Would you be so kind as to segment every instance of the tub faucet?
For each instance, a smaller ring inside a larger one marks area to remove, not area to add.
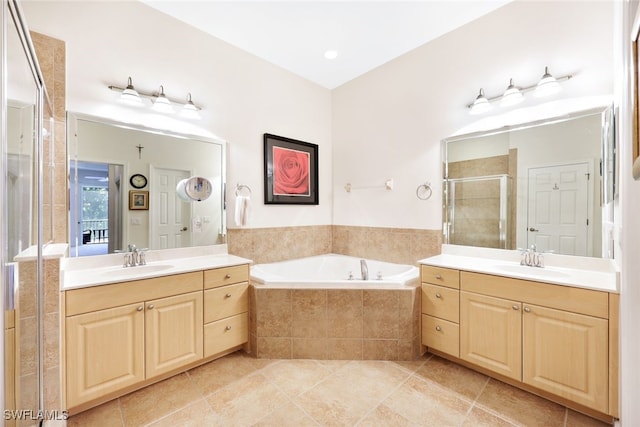
[[[367,260],[361,259],[360,262],[361,268],[362,280],[368,280],[368,267],[366,261]]]

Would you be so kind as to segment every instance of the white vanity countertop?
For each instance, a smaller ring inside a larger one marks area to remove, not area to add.
[[[62,291],[78,288],[145,279],[190,272],[252,263],[251,260],[237,256],[228,254],[226,245],[216,245],[203,247],[163,250],[149,250],[146,255],[147,265],[132,267],[123,267],[123,253],[76,258],[64,258],[61,263],[60,282]]]
[[[421,260],[420,264],[461,270],[520,279],[584,288],[619,293],[619,273],[613,260],[584,257],[579,257],[550,254],[544,254],[545,268],[520,266],[520,252],[449,245],[443,245],[442,254]]]

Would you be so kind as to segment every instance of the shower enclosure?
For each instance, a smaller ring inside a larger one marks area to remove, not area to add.
[[[445,233],[445,242],[458,245],[477,246],[506,249],[512,249],[510,228],[512,213],[510,209],[510,200],[508,196],[510,192],[511,180],[507,174],[446,179],[445,190],[446,205],[444,235]]]

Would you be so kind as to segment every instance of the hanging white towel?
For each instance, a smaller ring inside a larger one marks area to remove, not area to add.
[[[250,198],[251,197],[247,196],[240,195],[236,197],[235,214],[235,222],[237,226],[243,226],[247,225],[251,208],[250,203]]]

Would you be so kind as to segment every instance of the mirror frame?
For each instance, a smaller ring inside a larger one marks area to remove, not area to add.
[[[442,198],[442,232],[443,244],[455,244],[449,242],[449,234],[447,225],[450,219],[450,213],[448,195],[451,180],[449,174],[448,143],[516,131],[564,122],[593,115],[601,115],[602,120],[601,131],[601,146],[600,171],[602,179],[602,207],[609,209],[605,217],[603,212],[602,223],[607,219],[613,220],[614,200],[617,196],[617,175],[615,125],[615,107],[609,104],[563,114],[511,125],[505,125],[500,127],[461,134],[456,134],[441,141],[441,152],[443,177]],[[604,251],[602,251],[600,258],[606,258]],[[491,248],[495,249],[512,250],[501,248]]]
[[[227,142],[221,138],[194,134],[174,132],[170,130],[152,128],[141,124],[121,122],[107,117],[96,116],[78,112],[67,111],[67,133],[66,137],[67,151],[67,170],[69,170],[73,163],[78,161],[77,154],[77,150],[72,150],[73,144],[77,144],[77,135],[74,133],[77,128],[77,121],[82,120],[123,129],[154,134],[181,139],[185,139],[218,145],[221,150],[221,163],[220,167],[221,181],[221,233],[223,237],[221,242],[212,242],[207,245],[213,245],[226,244],[227,224],[227,220],[226,216],[227,210],[226,190],[227,186]],[[71,175],[67,183],[67,189],[69,200],[69,210],[73,209],[75,205],[73,194],[71,194]],[[71,247],[71,230],[70,215],[67,215],[69,243]],[[126,176],[130,173],[125,165],[124,171]],[[154,250],[158,248],[148,248]]]

